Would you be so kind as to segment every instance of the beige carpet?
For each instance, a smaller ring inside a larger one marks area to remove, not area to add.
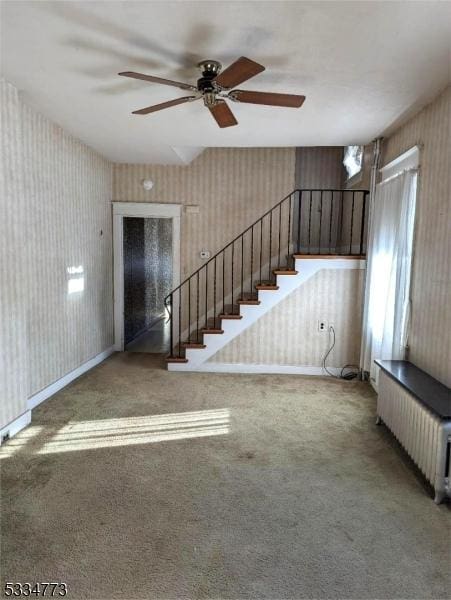
[[[162,369],[159,356],[129,353],[114,356],[33,411],[33,425],[2,448],[2,582],[67,581],[70,599],[169,598],[448,598],[450,593],[450,507],[436,506],[412,465],[385,429],[374,425],[375,396],[366,384],[314,377],[169,373]]]

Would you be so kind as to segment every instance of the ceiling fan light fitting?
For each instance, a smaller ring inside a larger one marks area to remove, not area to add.
[[[211,107],[216,105],[217,103],[216,92],[212,91],[214,92],[204,92],[203,96],[204,104],[207,107]]]

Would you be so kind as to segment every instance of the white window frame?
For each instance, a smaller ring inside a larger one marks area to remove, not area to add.
[[[381,179],[380,183],[384,182],[405,170],[417,168],[420,166],[420,145],[415,145],[388,163],[380,169]]]
[[[180,248],[180,240],[182,204],[174,204],[144,203],[130,202],[113,202],[113,243],[114,277],[114,346],[116,351],[124,351],[124,266],[123,243],[123,217],[167,218],[172,220],[172,254],[173,276],[172,290],[180,284],[181,257]]]

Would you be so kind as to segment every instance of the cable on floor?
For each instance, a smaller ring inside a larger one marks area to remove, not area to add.
[[[329,376],[340,379],[351,380],[359,377],[360,369],[357,365],[347,364],[341,368],[340,375],[337,375],[329,371],[326,365],[326,361],[328,357],[332,351],[335,345],[336,341],[335,331],[333,326],[329,326],[329,335],[332,331],[333,336],[333,340],[331,345],[323,358],[322,363],[322,368]],[[345,373],[346,368],[350,372]]]

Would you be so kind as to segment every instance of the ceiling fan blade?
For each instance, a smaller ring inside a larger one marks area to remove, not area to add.
[[[219,100],[214,106],[208,107],[211,113],[221,129],[222,128],[233,126],[238,124],[232,112],[227,104],[224,100]]]
[[[299,95],[286,94],[252,91],[234,90],[229,93],[229,97],[233,100],[240,102],[273,106],[290,107],[297,108],[301,107],[305,100],[305,96]]]
[[[221,87],[227,89],[238,85],[265,70],[265,67],[245,57],[240,57],[216,77],[215,82]]]
[[[195,96],[187,96],[189,97],[184,97],[165,102],[134,111],[133,110],[132,114],[139,114],[143,115],[162,110],[180,104],[199,99]]]
[[[197,91],[196,87],[191,85],[166,79],[161,78],[154,76],[128,71],[124,72],[118,73],[118,75],[131,78],[172,86],[177,87],[180,89],[185,90]]]

